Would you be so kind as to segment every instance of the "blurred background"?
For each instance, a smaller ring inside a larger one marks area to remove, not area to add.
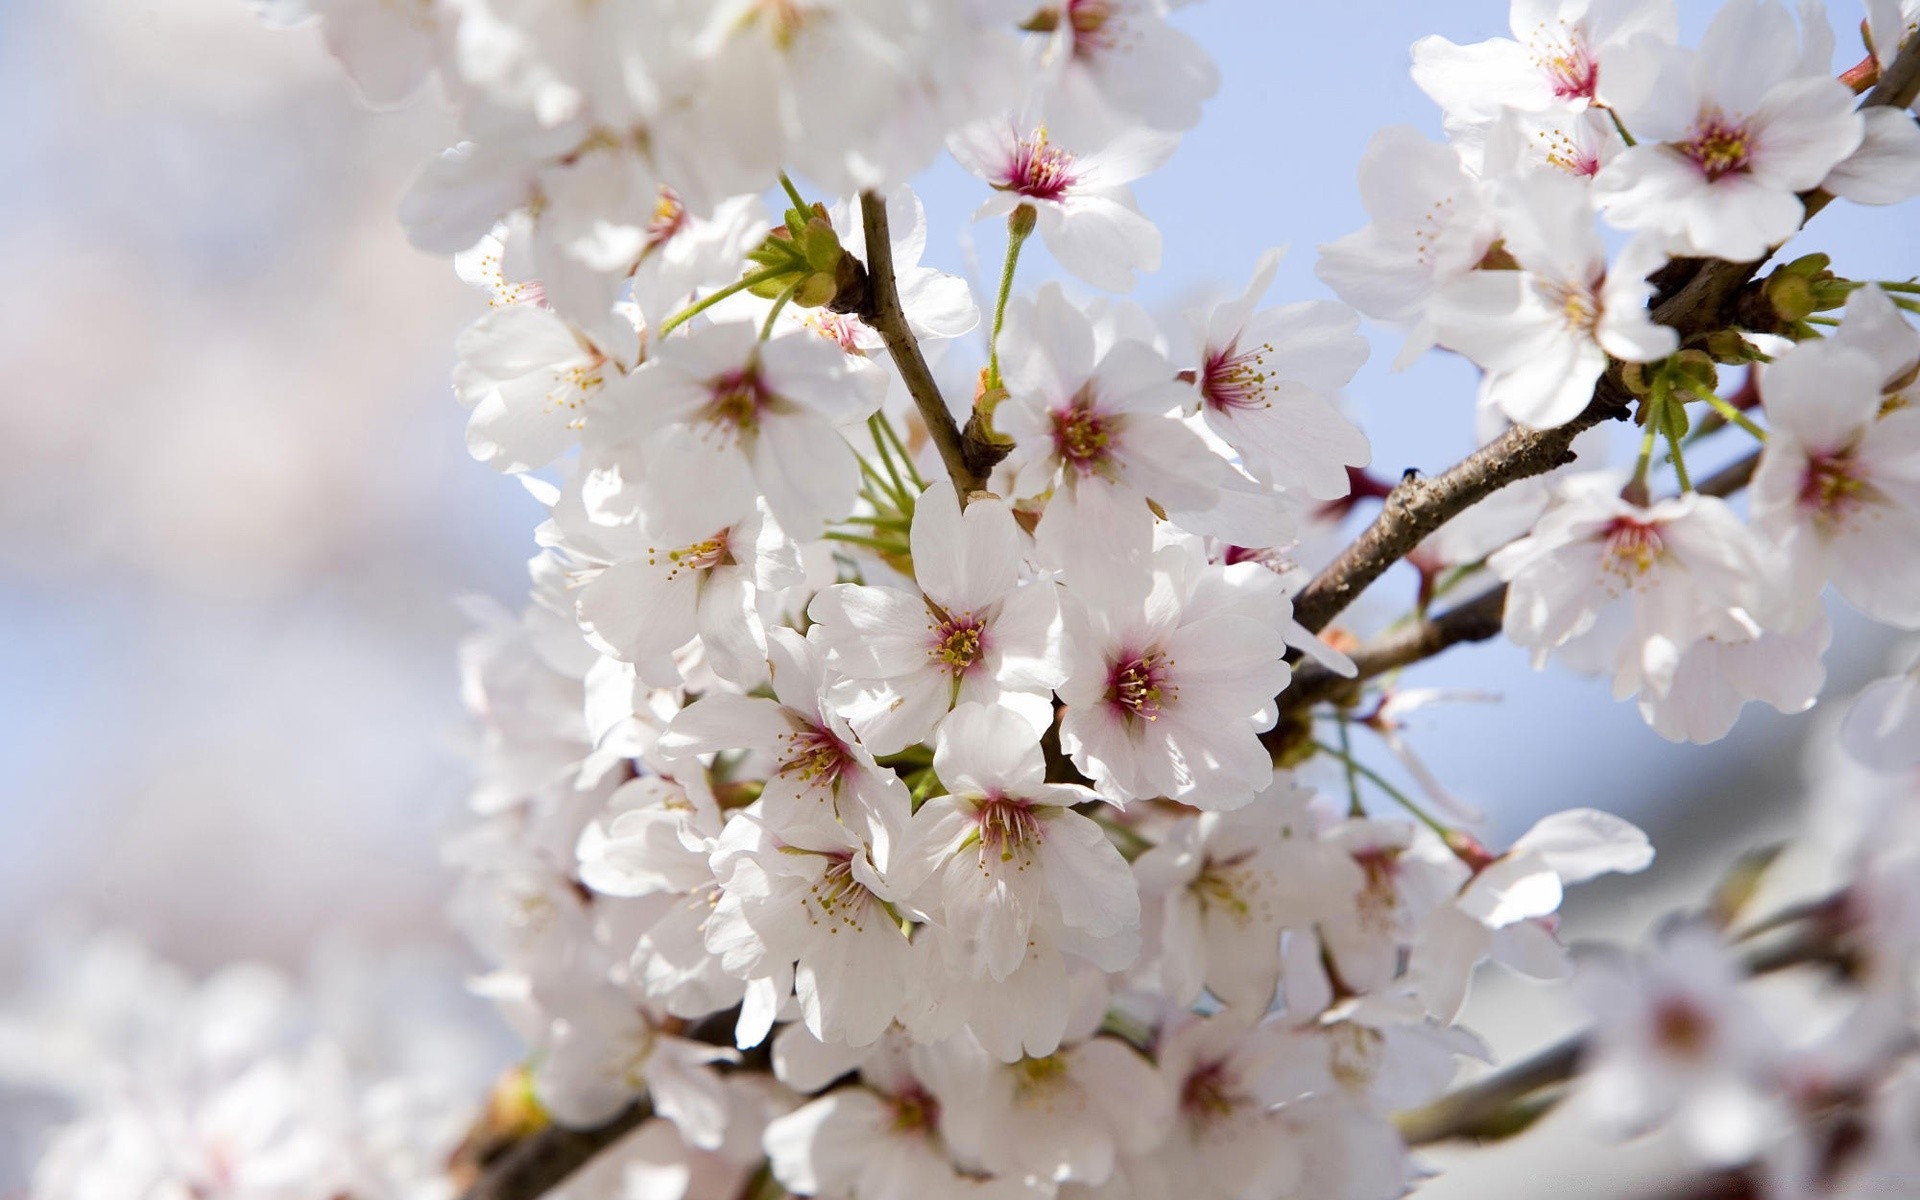
[[[242,956],[297,966],[323,935],[375,948],[454,944],[439,913],[448,887],[434,845],[466,787],[454,662],[465,593],[520,603],[536,507],[516,483],[468,460],[447,376],[454,334],[485,307],[448,269],[406,246],[392,209],[414,166],[454,137],[430,96],[398,114],[362,111],[313,32],[271,33],[240,0],[62,0],[0,7],[0,255],[11,280],[0,299],[0,914],[0,996],[11,990],[34,941],[58,919],[122,928],[196,971]],[[1334,6],[1212,0],[1181,15],[1221,64],[1223,89],[1171,164],[1136,190],[1165,235],[1167,268],[1144,282],[1137,299],[1165,313],[1204,290],[1239,290],[1262,248],[1291,244],[1273,300],[1321,297],[1312,248],[1364,224],[1352,172],[1372,132],[1407,122],[1438,136],[1438,114],[1407,78],[1407,46],[1433,31],[1464,43],[1506,33],[1501,0],[1371,0]],[[1652,888],[1593,888],[1568,906],[1573,935],[1637,933],[1666,908],[1691,901],[1742,846],[1789,827],[1798,793],[1798,745],[1811,723],[1750,709],[1731,738],[1702,750],[1666,745],[1599,684],[1558,672],[1536,675],[1513,647],[1487,645],[1409,678],[1502,693],[1505,703],[1428,708],[1413,739],[1443,780],[1488,814],[1491,839],[1508,840],[1545,810],[1594,804],[1645,824],[1662,852]],[[1408,372],[1388,371],[1398,336],[1370,330],[1377,350],[1349,394],[1383,476],[1443,467],[1473,447],[1470,366],[1432,356]],[[1912,211],[1835,207],[1807,241],[1862,275],[1920,264]],[[1531,1048],[1569,1018],[1536,989],[1483,986],[1469,1020],[1504,1053]],[[929,262],[979,278],[968,220],[979,185],[948,166],[928,177]],[[1877,670],[1885,642],[1839,619],[1828,691],[1843,696]],[[1353,617],[1359,626],[1392,618],[1410,598],[1410,581],[1393,575]],[[1461,1171],[1423,1195],[1490,1195],[1514,1165]],[[1857,10],[1837,4],[1841,67],[1858,59]],[[1578,1159],[1561,1150],[1554,1185],[1581,1196]],[[1688,33],[1698,35],[1714,5],[1680,0]],[[982,225],[978,258],[998,262],[999,229]],[[21,1164],[0,1158],[0,1195],[17,1186]]]

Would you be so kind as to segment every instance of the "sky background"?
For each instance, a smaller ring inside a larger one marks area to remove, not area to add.
[[[434,843],[464,794],[454,652],[465,625],[455,598],[475,592],[519,605],[536,508],[516,484],[469,460],[447,378],[452,338],[484,303],[401,238],[392,205],[415,165],[452,136],[430,99],[396,115],[360,112],[312,31],[277,34],[255,24],[242,0],[64,0],[0,6],[0,253],[9,281],[0,298],[0,915],[0,992],[25,946],[56,912],[129,928],[196,968],[248,954],[295,964],[318,933],[341,929],[372,944],[447,941]],[[1264,248],[1290,245],[1272,301],[1327,296],[1312,272],[1316,247],[1364,225],[1353,172],[1374,130],[1408,122],[1437,137],[1438,114],[1407,77],[1408,46],[1430,32],[1464,43],[1506,32],[1496,2],[1206,0],[1179,15],[1220,64],[1222,89],[1168,166],[1135,190],[1165,237],[1165,265],[1134,296],[1162,314],[1205,292],[1239,291]],[[1599,684],[1557,670],[1535,675],[1517,649],[1497,644],[1453,655],[1409,679],[1503,693],[1505,703],[1429,710],[1414,738],[1431,765],[1507,839],[1544,811],[1588,803],[1642,820],[1683,864],[1722,854],[1784,811],[1801,723],[1750,709],[1732,737],[1704,751],[1666,745]],[[1396,333],[1368,328],[1375,354],[1348,393],[1383,477],[1444,467],[1472,449],[1473,370],[1440,355],[1393,374]],[[1834,206],[1805,241],[1859,274],[1920,263],[1913,212]],[[967,224],[981,187],[949,164],[924,180],[931,264],[973,275],[1001,254],[1001,228]],[[1829,690],[1842,695],[1875,670],[1885,641],[1840,620]],[[1355,613],[1363,626],[1399,615],[1411,583],[1391,574]],[[1023,288],[1054,274],[1036,241],[1023,264]],[[1714,6],[1681,0],[1687,34],[1698,36]],[[1858,38],[1841,31],[1838,66],[1857,59]],[[1837,27],[1859,20],[1852,4],[1835,5]],[[1657,896],[1622,918],[1644,926]]]

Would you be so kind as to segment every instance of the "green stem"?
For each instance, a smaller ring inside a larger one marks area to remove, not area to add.
[[[811,211],[810,207],[798,191],[788,175],[783,170],[779,175],[779,181],[791,202],[793,206],[804,214]]]
[[[911,503],[907,487],[893,460],[888,441],[881,429],[882,422],[879,413],[874,413],[868,420],[869,430],[885,469],[892,482],[894,493],[902,499],[902,508]]]
[[[1339,748],[1334,752],[1343,761],[1350,798],[1349,818],[1358,819],[1365,817],[1365,810],[1361,800],[1356,763],[1352,754],[1349,722],[1344,712],[1339,714],[1338,726]],[[1323,750],[1330,750],[1322,745]]]
[[[1628,147],[1634,147],[1637,143],[1625,126],[1618,114],[1611,107],[1606,110],[1614,126]]]
[[[1764,444],[1767,439],[1766,431],[1729,402],[1712,392],[1698,393],[1721,416],[1727,421],[1738,426]]]
[[[856,545],[888,553],[895,553],[900,550],[899,542],[880,539],[833,530],[828,530],[821,535],[824,539]]]
[[[763,342],[771,337],[777,319],[784,308],[796,293],[805,277],[803,276],[796,279],[778,295],[762,326],[758,339]]]
[[[883,413],[878,413],[880,427],[893,446],[913,483],[919,491],[924,491],[927,485],[919,474],[910,454],[889,420]]]
[[[792,268],[785,266],[766,268],[753,272],[697,301],[664,321],[655,336],[661,338],[677,327],[726,298],[790,272]]]
[[[1316,741],[1313,745],[1322,752],[1345,759],[1350,773],[1356,772],[1386,794],[1418,820],[1444,839],[1452,834],[1453,830],[1438,820],[1376,772],[1354,760],[1350,754],[1343,753],[1341,749]]]
[[[894,490],[893,486],[888,479],[876,472],[869,462],[857,454],[856,459],[862,472],[875,487],[887,498],[889,507],[903,510],[908,500],[903,494]]]
[[[990,343],[987,385],[989,389],[997,389],[1002,386],[998,358],[998,346],[1011,293],[1014,277],[1022,246],[1031,233],[1030,221],[1019,219],[1021,210],[1016,209],[1014,214],[1010,214],[1008,222],[1008,241],[996,303]]]
[[[1693,488],[1685,465],[1681,441],[1669,425],[1663,428],[1669,447],[1669,460],[1674,468],[1681,488],[1683,492],[1692,492]]]

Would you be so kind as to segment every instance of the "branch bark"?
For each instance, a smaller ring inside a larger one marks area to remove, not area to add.
[[[970,461],[965,441],[925,361],[899,299],[891,252],[890,232],[885,198],[867,191],[859,197],[867,255],[868,290],[858,315],[881,335],[946,468],[963,508],[972,494],[985,486],[985,476]]]
[[[1571,460],[1571,443],[1582,433],[1604,421],[1626,416],[1632,397],[1613,372],[1603,376],[1588,407],[1572,421],[1555,429],[1538,430],[1515,426],[1446,471],[1432,478],[1410,475],[1390,492],[1376,520],[1294,598],[1294,617],[1311,631],[1320,631],[1351,604],[1366,587],[1454,516],[1510,484],[1547,472]]]

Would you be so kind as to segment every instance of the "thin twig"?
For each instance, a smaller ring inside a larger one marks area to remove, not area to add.
[[[868,294],[859,316],[881,334],[964,506],[972,493],[983,488],[986,480],[969,463],[963,437],[926,363],[900,303],[892,260],[886,200],[872,192],[863,192],[860,199],[867,254]]]

